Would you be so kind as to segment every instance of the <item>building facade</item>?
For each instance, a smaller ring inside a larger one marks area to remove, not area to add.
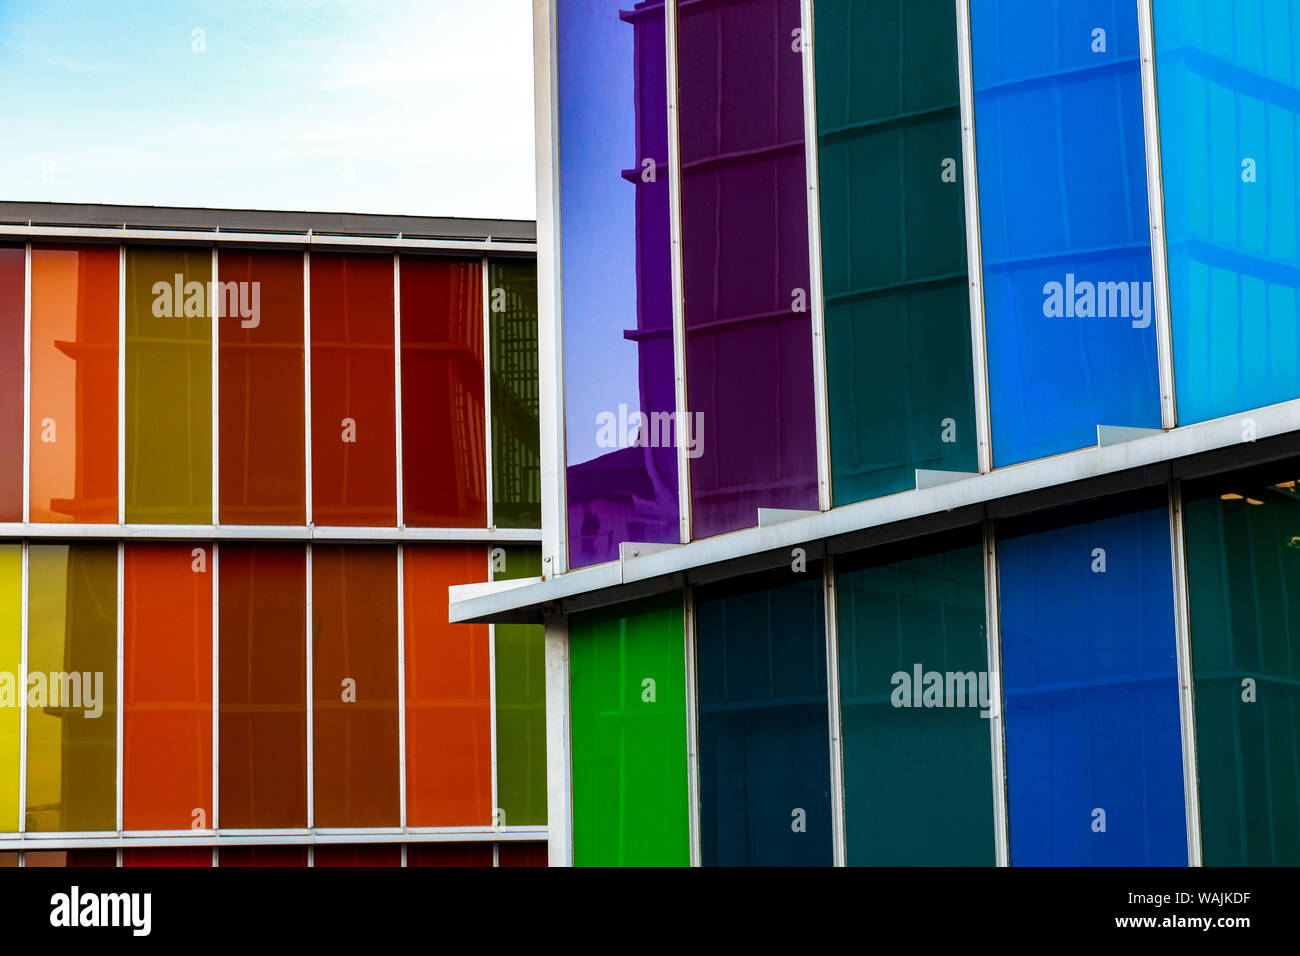
[[[552,865],[848,864],[1195,865],[1300,863],[1300,498],[1300,207],[1295,152],[1300,121],[1300,3],[1215,0],[534,0],[538,138],[542,574],[529,580],[452,587],[451,620],[545,625],[549,856]]]
[[[453,583],[538,575],[540,541],[535,243],[533,223],[219,210],[0,203],[0,666],[0,865],[544,865],[546,829],[542,629],[534,625],[449,625],[446,592]]]

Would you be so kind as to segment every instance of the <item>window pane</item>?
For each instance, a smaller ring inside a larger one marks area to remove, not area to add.
[[[891,0],[867,5],[853,0],[821,0],[815,5],[819,182],[833,493],[836,505],[915,488],[916,468],[977,472],[957,62],[956,20],[951,0]]]
[[[109,849],[73,849],[69,850],[41,851],[24,851],[24,866],[29,867],[70,867],[74,868],[95,867],[116,867],[117,850]]]
[[[573,860],[578,866],[687,866],[689,862],[683,599],[678,593],[621,607],[572,615],[569,622],[573,825]]]
[[[852,865],[993,865],[995,860],[982,541],[978,530],[837,561],[842,740],[848,862]]]
[[[22,607],[21,544],[0,544],[0,832],[17,832],[20,818],[19,792],[21,717],[24,690],[20,685],[22,636],[21,627]]]
[[[219,572],[219,825],[224,828],[306,827],[306,556],[302,545],[221,544],[218,552]]]
[[[24,397],[25,251],[23,247],[0,246],[0,521],[21,521],[23,484],[22,464]]]
[[[404,521],[409,526],[469,527],[486,525],[485,427],[484,422],[483,284],[481,262],[407,256],[401,259],[402,443]]]
[[[327,827],[399,826],[399,758],[397,597],[396,549],[390,546],[313,545],[312,553],[312,598],[314,824]]]
[[[495,650],[496,729],[498,806],[508,825],[543,825],[547,822],[546,800],[545,693],[544,628],[539,625],[496,623],[493,627]],[[499,558],[504,567],[494,564],[494,580],[506,580],[541,576],[541,553],[537,548],[508,547],[492,551],[494,562]]]
[[[486,550],[481,547],[408,546],[404,547],[407,821],[409,826],[488,826],[492,820],[491,716],[489,630],[486,624],[448,624],[448,586],[484,581],[486,574]]]
[[[1099,425],[1160,428],[1161,420],[1153,299],[1136,4],[1103,0],[971,0],[971,21],[992,445],[995,467],[1097,445]]]
[[[394,353],[394,269],[392,256],[311,253],[311,305],[312,503],[314,523],[324,525],[393,526],[396,522],[396,485]]]
[[[306,867],[308,863],[308,846],[280,846],[248,845],[246,846],[223,846],[218,851],[218,867]]]
[[[509,842],[498,844],[498,867],[548,867],[548,850],[546,842]]]
[[[224,289],[237,282],[236,288],[223,294],[219,334],[219,365],[220,521],[229,524],[302,524],[305,519],[304,328],[303,257],[300,253],[221,250],[217,272]]]
[[[619,541],[672,542],[679,541],[675,428],[657,429],[633,416],[675,415],[672,284],[669,248],[669,184],[665,23],[662,3],[629,4],[621,0],[559,0],[556,11],[562,290],[565,380],[567,527],[571,568],[617,559]]]
[[[211,579],[212,551],[211,544],[129,544],[125,545],[124,636],[123,820],[125,829],[206,829],[212,827],[212,600]]]
[[[540,528],[540,501],[538,331],[536,266],[534,261],[502,261],[489,264],[491,302],[490,323],[494,525],[498,527]]]
[[[200,867],[209,868],[213,866],[213,848],[206,846],[193,847],[149,847],[127,848],[122,851],[122,867]]]
[[[33,247],[32,256],[30,446],[30,520],[48,522],[117,523],[118,515],[118,375],[120,250],[116,247]]]
[[[400,844],[374,844],[340,845],[325,844],[315,846],[313,850],[313,867],[401,867],[402,848]]]
[[[113,543],[81,543],[73,544],[33,544],[29,546],[28,679],[26,750],[26,830],[31,831],[96,831],[116,829],[117,703],[117,546]]]
[[[1300,39],[1294,26],[1300,17],[1300,2],[1235,3],[1224,0],[1157,0],[1153,8],[1175,381],[1180,425],[1200,421],[1300,397],[1300,247],[1297,240],[1297,139],[1300,135]]]
[[[1163,489],[1121,506],[1140,510],[1067,512],[1048,518],[1040,516],[1000,528],[998,550],[1010,854],[1014,865],[1187,865],[1187,854],[1175,642],[1169,517]]]
[[[804,56],[790,40],[800,23],[800,0],[721,0],[710,4],[682,4],[678,28],[683,255],[688,399],[691,413],[693,533],[698,538],[756,525],[758,507],[816,510],[818,505],[811,324],[808,302],[810,286],[802,72]]]
[[[128,248],[126,260],[126,521],[152,523],[208,523],[212,522],[211,402],[212,380],[211,321],[208,302],[212,255],[209,249]]]
[[[1300,865],[1300,527],[1300,501],[1295,478],[1300,463],[1294,460],[1254,472],[1184,486],[1188,584],[1203,858],[1206,865]]]
[[[407,845],[407,867],[457,867],[464,866],[493,867],[493,843],[420,843]]]
[[[814,563],[795,584],[787,572],[758,582],[739,582],[697,592],[701,840],[704,865],[832,865],[829,752],[829,715],[826,691],[824,584],[820,565]]]

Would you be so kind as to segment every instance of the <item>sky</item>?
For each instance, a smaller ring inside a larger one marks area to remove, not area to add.
[[[515,0],[0,0],[0,199],[532,219],[535,211],[531,2]]]

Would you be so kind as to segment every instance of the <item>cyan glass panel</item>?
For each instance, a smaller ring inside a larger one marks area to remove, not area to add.
[[[1173,602],[1169,517],[1163,488],[1153,493],[1096,508],[1006,522],[999,530],[998,552],[1008,808],[1011,862],[1016,865],[1187,865],[1187,852]]]
[[[955,7],[951,0],[819,0],[815,6],[819,185],[833,500],[838,505],[914,488],[916,469],[977,471],[964,209]]]
[[[1127,0],[971,0],[971,28],[993,463],[1002,466],[1095,445],[1098,425],[1160,428],[1161,417],[1153,301],[1136,3]]]
[[[696,620],[701,844],[704,865],[832,865],[829,764],[829,726],[826,684],[824,585],[819,564],[800,572],[784,572],[698,591]]]
[[[1188,424],[1300,397],[1300,201],[1297,183],[1297,159],[1300,143],[1300,1],[1243,2],[1231,0],[1156,0],[1153,10],[1176,397],[1179,424]]]

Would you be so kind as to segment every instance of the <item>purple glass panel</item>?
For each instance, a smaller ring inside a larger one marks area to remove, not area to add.
[[[688,400],[691,413],[691,476],[694,537],[703,537],[756,525],[758,507],[816,510],[818,502],[809,283],[809,261],[799,0],[710,0],[681,4],[678,30],[683,240]]]
[[[620,541],[673,542],[679,540],[676,465],[670,414],[675,409],[669,237],[665,30],[663,0],[559,0],[557,8],[560,204],[565,380],[569,564],[579,567],[617,558]]]

